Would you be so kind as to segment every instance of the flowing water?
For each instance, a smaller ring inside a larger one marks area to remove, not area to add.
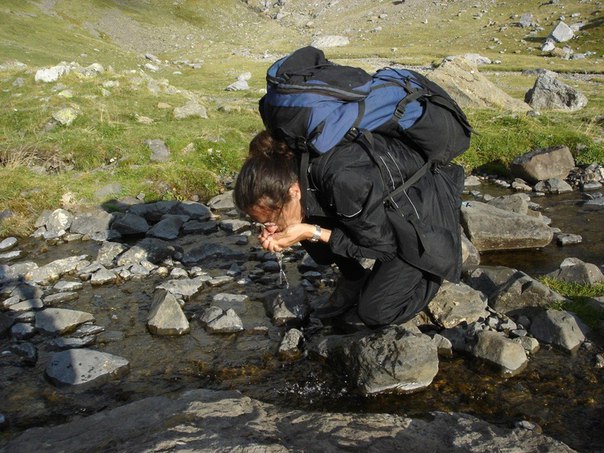
[[[283,330],[271,324],[253,284],[250,290],[250,300],[235,308],[244,322],[245,332],[233,335],[213,335],[207,333],[197,319],[214,294],[220,292],[241,292],[241,287],[234,282],[218,288],[205,288],[185,304],[185,311],[191,322],[191,333],[180,337],[157,337],[149,334],[145,325],[154,287],[164,279],[152,277],[143,280],[98,287],[87,286],[78,300],[61,305],[93,313],[97,324],[106,327],[93,348],[128,358],[131,372],[119,381],[88,389],[57,388],[47,382],[43,375],[51,354],[39,334],[31,340],[39,349],[39,360],[33,367],[16,366],[0,359],[0,411],[11,423],[2,432],[0,440],[7,440],[28,427],[53,425],[153,395],[171,395],[190,388],[237,389],[249,396],[279,405],[307,410],[393,413],[426,418],[434,410],[466,412],[501,426],[512,427],[518,420],[528,420],[541,426],[545,433],[562,441],[580,451],[604,451],[604,370],[593,367],[594,352],[583,349],[572,355],[545,347],[531,359],[527,370],[514,378],[505,378],[484,363],[456,354],[454,358],[441,360],[439,372],[430,388],[415,394],[363,397],[347,387],[345,379],[332,373],[327,365],[305,356],[294,362],[279,361],[275,352]],[[520,269],[534,276],[554,270],[565,257],[572,256],[601,265],[604,261],[604,212],[587,212],[580,206],[578,193],[537,199],[545,213],[564,232],[582,234],[584,242],[576,246],[562,247],[553,244],[541,250],[487,254],[482,257],[483,264],[498,264]],[[48,247],[32,240],[27,251],[40,264],[73,254],[96,253],[96,243],[74,243]],[[296,264],[279,256],[280,278],[295,284],[300,278]],[[253,271],[258,263],[243,263],[245,272]],[[594,338],[592,347],[601,348],[604,344],[600,339]],[[2,340],[0,351],[6,348],[6,340]],[[217,266],[217,275],[225,272]],[[226,269],[232,263],[222,263]]]

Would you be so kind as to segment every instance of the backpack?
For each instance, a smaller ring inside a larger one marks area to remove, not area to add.
[[[398,137],[422,154],[428,162],[446,163],[469,148],[472,129],[464,113],[454,100],[438,85],[417,72],[404,69],[384,68],[371,75],[360,68],[339,65],[329,62],[321,50],[309,46],[299,49],[274,63],[267,71],[267,92],[260,101],[260,113],[265,126],[276,137],[284,141],[292,148],[299,151],[309,151],[321,154],[329,151],[345,139],[355,139],[366,131]]]
[[[321,50],[311,47],[304,47],[275,62],[267,71],[267,92],[260,101],[260,113],[266,129],[300,154],[300,184],[304,194],[309,188],[307,171],[311,153],[324,154],[346,140],[356,140],[373,160],[384,180],[386,172],[373,145],[373,133],[396,137],[421,154],[427,162],[403,183],[386,194],[383,199],[386,215],[394,229],[402,258],[419,268],[453,282],[459,282],[461,270],[461,244],[459,214],[463,184],[463,168],[448,163],[469,147],[472,128],[460,107],[442,88],[419,73],[405,69],[384,68],[371,75],[360,68],[338,65],[328,61]],[[432,170],[434,178],[423,178],[428,170]]]

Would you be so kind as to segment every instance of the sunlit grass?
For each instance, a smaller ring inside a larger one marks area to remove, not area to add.
[[[275,57],[309,43],[318,28],[290,26],[291,16],[276,22],[271,13],[263,14],[237,0],[180,1],[165,0],[120,2],[63,0],[53,3],[56,15],[49,15],[31,1],[5,0],[0,18],[0,64],[13,58],[29,64],[29,69],[0,72],[0,175],[4,183],[0,188],[0,210],[11,209],[14,217],[2,223],[2,233],[27,234],[29,223],[44,209],[57,208],[63,193],[71,192],[79,203],[100,204],[95,194],[105,184],[120,183],[123,196],[181,199],[199,197],[203,202],[223,189],[224,182],[235,175],[246,153],[248,142],[263,126],[256,107],[265,87],[265,71]],[[480,68],[493,83],[514,97],[521,100],[536,78],[503,71],[540,67],[562,71],[592,71],[604,68],[595,58],[579,61],[544,58],[529,48],[536,48],[543,36],[512,26],[511,13],[519,13],[516,7],[496,2],[484,13],[472,7],[462,12],[454,2],[441,9],[442,17],[412,18],[410,5],[381,3],[387,18],[377,20],[378,8],[370,12],[362,5],[343,14],[321,16],[322,33],[344,34],[351,27],[351,46],[325,50],[329,59],[367,67],[390,62],[412,65],[438,62],[444,55],[473,52],[501,60],[501,64]],[[457,159],[469,170],[488,167],[504,174],[514,157],[538,147],[568,145],[580,165],[604,161],[601,112],[604,106],[602,79],[570,81],[587,94],[590,103],[583,111],[572,113],[541,112],[538,118],[487,109],[467,112],[477,132],[469,151]],[[136,27],[171,27],[177,34],[184,30],[202,33],[190,40],[180,35],[184,47],[157,54],[164,62],[158,72],[144,71],[144,51],[134,52],[119,46],[108,34],[91,32],[90,23],[116,11]],[[85,67],[95,61],[105,67],[104,74],[89,78],[72,73],[51,84],[33,82],[36,68],[73,60]],[[209,118],[174,119],[173,108],[184,105],[192,95],[207,109]],[[592,27],[572,44],[604,54],[602,27]],[[145,140],[162,139],[172,153],[167,163],[153,163]],[[64,107],[76,108],[79,117],[69,126],[49,127],[53,113]],[[554,20],[549,7],[541,8],[538,0],[530,0],[523,5],[547,29]],[[250,90],[242,92],[223,91],[242,72],[251,72]],[[585,3],[572,8],[590,21],[599,20]],[[183,58],[202,63],[198,70],[171,62]],[[493,36],[502,43],[493,45]],[[441,37],[434,30],[445,30]],[[343,7],[335,2],[330,8]]]
[[[598,309],[589,303],[589,298],[604,296],[604,283],[589,285],[572,282],[566,282],[548,277],[544,277],[540,280],[553,290],[567,298],[567,302],[559,302],[553,308],[570,311],[577,314],[589,327],[596,329],[601,329],[604,321],[604,310]]]

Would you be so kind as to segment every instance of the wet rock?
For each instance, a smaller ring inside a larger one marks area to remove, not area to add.
[[[79,214],[76,214],[73,219],[70,228],[70,232],[83,235],[84,238],[90,238],[96,240],[103,240],[107,239],[109,227],[113,219],[113,215],[101,210],[96,210],[96,211]]]
[[[588,101],[584,94],[578,90],[560,81],[556,76],[550,73],[546,73],[538,76],[533,87],[525,94],[525,101],[532,107],[537,110],[553,110],[576,111],[585,107]]]
[[[0,264],[0,281],[13,281],[23,279],[31,272],[39,267],[36,263],[32,262],[19,262],[9,266]],[[28,285],[26,285],[32,287],[34,286]]]
[[[597,265],[590,263],[586,263],[577,258],[574,258],[566,258],[560,265],[559,269],[547,275],[547,276],[558,280],[586,285],[594,285],[600,283],[604,283],[604,275]]]
[[[52,306],[70,301],[77,300],[79,297],[79,293],[70,291],[64,291],[66,292],[61,292],[49,295],[44,297],[43,301],[45,306]]]
[[[182,335],[190,332],[190,328],[189,323],[178,301],[174,295],[167,291],[163,290],[155,291],[152,305],[147,320],[147,327],[152,334],[159,335]]]
[[[451,357],[453,354],[453,345],[451,341],[447,338],[439,334],[435,334],[432,336],[432,340],[437,349],[438,355],[440,357]]]
[[[102,265],[97,262],[96,262],[89,264],[80,268],[78,268],[78,275],[80,279],[84,281],[90,279],[93,273],[97,272],[100,268],[101,270]]]
[[[0,305],[2,308],[7,309],[12,306],[20,302],[22,300],[17,296],[12,296],[8,298],[3,300]]]
[[[27,342],[21,342],[19,343],[14,343],[10,345],[9,350],[21,358],[24,365],[31,366],[35,365],[38,359],[38,351],[36,347],[31,343]]]
[[[45,285],[57,280],[65,274],[75,271],[78,265],[87,258],[87,255],[81,255],[60,259],[59,259],[38,268],[34,269],[27,273],[26,278],[34,283]]]
[[[41,311],[40,311],[35,314],[35,327],[39,330],[52,334],[62,335],[70,332],[76,329],[81,324],[94,320],[94,316],[92,314],[80,311],[60,308],[47,308]]]
[[[245,257],[245,255],[242,251],[233,249],[227,246],[217,243],[207,243],[199,246],[196,245],[184,251],[183,256],[181,261],[185,264],[188,265],[200,263],[211,258],[236,259],[241,259]]]
[[[278,353],[280,360],[294,360],[298,359],[301,355],[300,345],[301,345],[304,337],[302,332],[297,329],[289,329],[285,334],[279,346]]]
[[[89,323],[85,323],[81,325],[69,335],[72,338],[83,338],[89,336],[93,336],[99,334],[105,330],[105,328],[101,326]]]
[[[407,393],[419,390],[428,386],[436,375],[438,371],[438,356],[437,349],[431,338],[426,335],[414,333],[400,326],[392,326],[372,334],[361,333],[346,337],[345,341],[340,342],[333,351],[329,352],[329,361],[342,370],[349,376],[353,385],[366,395],[375,394],[391,391]]]
[[[11,305],[7,308],[12,312],[21,312],[33,310],[40,309],[44,307],[44,302],[40,299],[36,298],[34,299],[28,299]]]
[[[523,272],[513,269],[501,267],[484,267],[478,269],[471,274],[467,281],[469,285],[485,293],[488,298],[488,305],[497,312],[509,315],[531,308],[545,307],[557,302],[561,302],[565,300],[562,296]]]
[[[557,194],[572,192],[573,188],[568,183],[561,179],[557,178],[551,178],[546,180],[538,182],[535,186],[535,191],[539,192]]]
[[[213,210],[220,211],[231,210],[236,209],[233,200],[233,191],[231,190],[213,197],[208,203],[207,206]]]
[[[56,209],[51,213],[46,220],[45,225],[48,232],[54,232],[65,231],[69,229],[73,220],[74,216],[70,212],[63,209]]]
[[[53,290],[57,291],[58,292],[71,292],[79,290],[83,288],[83,284],[81,282],[77,281],[70,281],[62,280],[58,282],[53,286]]]
[[[17,258],[21,257],[22,253],[20,250],[15,250],[7,252],[3,253],[0,253],[0,261],[4,261],[6,262],[17,259]]]
[[[184,222],[185,224],[186,218],[183,220],[183,216],[175,215],[167,215],[150,229],[146,232],[147,236],[153,237],[166,240],[171,240],[176,239],[179,235],[180,229]]]
[[[206,324],[206,329],[211,333],[236,333],[244,330],[243,324],[240,318],[232,308],[224,311],[218,307],[212,307],[211,317]],[[210,316],[209,312],[206,318],[204,312],[204,321]],[[220,310],[219,313],[216,309]]]
[[[496,332],[488,331],[480,331],[476,337],[476,343],[472,349],[473,355],[487,361],[500,367],[504,374],[511,375],[516,375],[526,367],[528,360],[523,346]]]
[[[211,305],[213,306],[208,307],[204,309],[200,318],[200,322],[206,325],[210,322],[216,319],[224,314],[224,310],[217,306]]]
[[[538,149],[522,155],[514,159],[511,165],[511,170],[514,176],[525,179],[533,183],[553,178],[565,179],[576,164],[569,148],[565,146],[556,146],[554,147]]]
[[[158,289],[163,289],[180,298],[188,299],[199,291],[211,278],[210,276],[206,275],[188,279],[190,278],[181,278],[167,281],[158,286]]]
[[[9,250],[16,246],[18,242],[18,240],[14,237],[9,237],[0,241],[0,252],[4,252]]]
[[[14,339],[19,340],[26,340],[32,338],[36,333],[35,327],[31,324],[27,323],[16,323],[10,328],[11,335]]]
[[[185,269],[179,268],[173,268],[169,275],[172,279],[188,278],[189,274],[188,273]]]
[[[589,211],[598,211],[604,209],[604,197],[600,197],[595,199],[589,200],[587,200],[583,205],[584,208]]]
[[[128,209],[128,213],[140,216],[146,219],[149,223],[153,224],[158,222],[166,215],[171,213],[180,202],[174,201],[158,201],[158,202],[142,204],[137,204],[132,206]]]
[[[106,269],[103,265],[98,270],[91,275],[90,280],[91,285],[95,286],[99,286],[115,282],[117,279],[117,275],[114,271]]]
[[[487,202],[488,205],[493,206],[497,208],[516,213],[524,215],[527,215],[529,210],[527,196],[523,194],[511,194],[513,195],[508,195],[497,197]]]
[[[96,261],[101,265],[108,267],[113,267],[115,264],[115,258],[129,248],[125,245],[120,243],[106,241],[102,243],[101,247],[98,252],[96,257]]]
[[[111,229],[116,231],[121,235],[125,236],[134,235],[142,235],[148,232],[150,228],[150,226],[144,218],[134,214],[128,213],[124,214],[119,214],[111,225]]]
[[[204,221],[210,219],[211,215],[211,211],[208,206],[198,202],[188,201],[182,201],[184,202],[179,202],[171,209],[169,213],[176,215],[183,215],[187,216],[192,219],[200,221]]]
[[[119,256],[116,261],[117,266],[126,266],[138,264],[144,261],[148,261],[152,263],[158,263],[172,256],[175,250],[170,244],[159,239],[151,238],[145,238]]]
[[[537,339],[542,342],[556,345],[570,352],[576,351],[585,340],[585,336],[575,317],[564,311],[550,309],[539,314],[532,319],[532,323],[530,329],[531,334]]]
[[[55,338],[48,343],[48,349],[52,351],[62,351],[70,349],[80,348],[84,348],[93,345],[96,341],[96,337],[92,335],[79,338],[70,337],[68,338],[61,337]]]
[[[558,233],[554,235],[558,245],[563,246],[574,245],[582,243],[582,237],[581,235],[566,233]]]
[[[219,307],[224,310],[228,310],[229,308],[233,308],[236,312],[240,313],[244,313],[246,310],[246,303],[249,299],[248,295],[244,294],[218,293],[213,296],[212,301],[212,305]]]
[[[45,372],[46,377],[56,386],[66,386],[99,385],[105,383],[114,378],[118,378],[128,373],[129,369],[129,362],[122,357],[89,349],[73,349],[56,353],[51,358]]]
[[[526,353],[530,354],[534,354],[538,352],[540,348],[539,341],[535,338],[528,336],[522,336],[511,339],[515,342],[521,345],[524,349]]]
[[[185,223],[182,228],[182,235],[193,234],[209,234],[218,231],[218,223],[214,221],[201,221],[193,220]]]
[[[312,412],[283,408],[243,396],[239,392],[199,389],[181,393],[175,398],[159,396],[136,401],[114,409],[108,409],[87,417],[80,417],[68,423],[51,427],[29,429],[7,443],[7,451],[16,452],[45,451],[50,444],[58,451],[99,451],[106,448],[108,438],[123,451],[191,450],[200,451],[218,451],[236,448],[253,449],[259,444],[265,451],[328,451],[346,449],[360,451],[370,446],[374,451],[395,451],[473,453],[504,451],[515,453],[533,451],[569,453],[574,451],[562,443],[531,430],[501,428],[466,414],[435,412],[428,418],[414,419],[396,414]]]
[[[246,230],[250,228],[250,222],[242,220],[236,219],[226,219],[219,222],[219,227],[225,231],[231,233],[238,233]]]
[[[550,243],[553,237],[553,231],[542,220],[532,217],[497,208],[481,202],[464,202],[461,210],[462,218],[462,225],[467,236],[479,251],[501,250],[544,247]]]
[[[442,327],[447,328],[455,327],[463,322],[470,323],[477,321],[479,319],[484,319],[489,315],[486,310],[487,302],[486,297],[480,292],[463,283],[455,284],[445,281],[434,298],[429,304],[427,308],[436,323]]]
[[[272,319],[274,325],[279,326],[287,324],[294,321],[301,322],[308,316],[310,309],[307,301],[305,292],[302,286],[298,286],[288,289],[270,292],[265,295],[265,308],[268,314]]]
[[[38,286],[20,282],[15,284],[10,287],[10,296],[15,296],[22,300],[36,298],[41,298],[44,292]]]

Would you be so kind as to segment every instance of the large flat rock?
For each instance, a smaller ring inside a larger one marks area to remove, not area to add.
[[[540,219],[531,216],[501,209],[481,202],[473,201],[464,203],[461,210],[463,227],[467,236],[479,251],[502,250],[534,248],[544,247],[550,243],[553,237],[553,231]]]
[[[500,428],[466,414],[434,412],[431,419],[414,419],[394,414],[360,414],[325,412],[306,412],[281,408],[246,397],[234,392],[202,390],[187,391],[175,399],[163,397],[151,397],[112,410],[108,410],[55,427],[29,429],[7,445],[5,450],[14,453],[41,451],[47,453],[69,451],[196,451],[200,452],[231,451],[253,452],[320,451],[330,452],[343,451],[411,451],[415,453],[470,453],[504,451],[508,453],[534,452],[565,453],[574,451],[563,443],[529,430]]]

